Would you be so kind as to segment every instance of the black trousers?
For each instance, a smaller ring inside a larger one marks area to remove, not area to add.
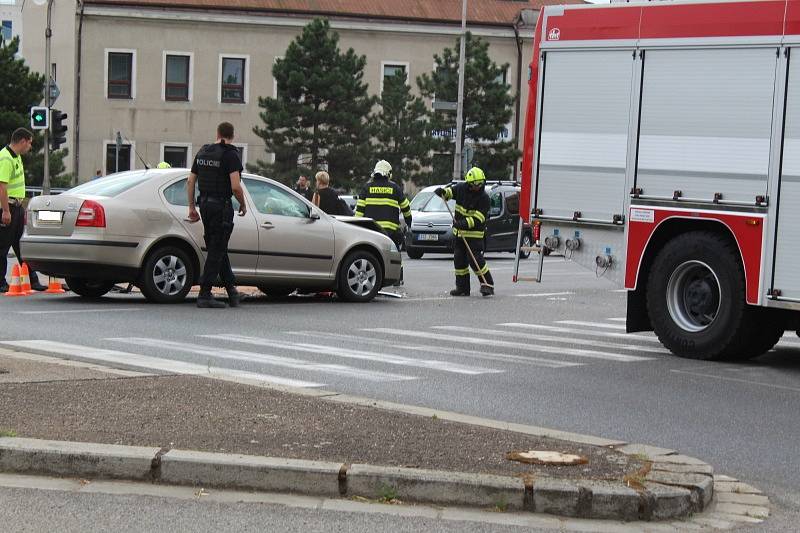
[[[23,206],[10,204],[11,220],[10,224],[6,226],[0,226],[0,270],[4,281],[8,267],[7,256],[12,247],[19,263],[24,262],[20,250],[20,240],[24,232],[25,224],[25,215]],[[30,271],[31,282],[35,284],[39,281],[35,271]],[[0,286],[4,283],[0,281]],[[1,214],[3,209],[0,209]]]
[[[224,286],[234,285],[235,281],[228,255],[228,243],[233,230],[233,209],[231,199],[211,197],[201,197],[199,207],[204,230],[204,235],[207,251],[207,255],[202,275],[200,279],[201,294],[208,294],[218,277]]]
[[[469,269],[471,268],[478,278],[482,275],[488,284],[494,285],[493,279],[488,266],[484,258],[484,239],[468,238],[465,240],[469,243],[469,247],[477,262],[477,266],[473,261],[462,238],[456,237],[454,249],[454,264],[456,279],[456,287],[468,292],[470,289],[470,284]]]

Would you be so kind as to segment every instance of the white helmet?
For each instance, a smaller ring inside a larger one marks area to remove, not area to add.
[[[372,175],[379,174],[387,178],[390,177],[392,170],[391,164],[385,160],[381,160],[376,163]]]

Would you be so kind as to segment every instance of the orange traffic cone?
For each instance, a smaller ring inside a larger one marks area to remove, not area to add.
[[[50,276],[49,279],[48,289],[44,292],[53,294],[54,293],[64,293],[66,292],[63,288],[61,283],[57,278]]]
[[[23,294],[28,295],[33,294],[34,292],[31,287],[30,277],[28,268],[26,263],[22,263],[20,270],[20,278],[21,290]]]
[[[20,268],[18,264],[14,264],[12,270],[12,280],[8,292],[4,293],[6,297],[11,297],[24,296],[28,294],[22,292],[21,288],[20,279]]]

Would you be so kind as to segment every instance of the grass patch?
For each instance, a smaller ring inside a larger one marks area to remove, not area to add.
[[[8,429],[9,430],[0,428],[0,437],[16,437],[17,435],[16,431]]]
[[[493,511],[498,512],[505,512],[508,510],[509,504],[507,499],[505,495],[500,495],[494,503]]]
[[[382,503],[393,503],[397,501],[398,492],[396,488],[387,484],[381,486],[379,493],[378,501]]]

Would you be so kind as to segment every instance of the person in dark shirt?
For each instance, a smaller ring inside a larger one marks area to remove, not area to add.
[[[313,197],[313,203],[328,214],[335,215],[352,215],[352,213],[344,201],[340,199],[338,195],[334,189],[330,188],[330,177],[328,173],[324,171],[320,171],[315,175],[316,187],[316,192]]]
[[[200,293],[197,300],[197,306],[201,308],[225,308],[226,304],[213,298],[210,290],[219,276],[227,290],[229,306],[234,307],[239,305],[241,297],[235,286],[235,279],[228,256],[228,244],[233,228],[233,210],[231,197],[235,196],[240,206],[238,216],[246,215],[246,206],[241,183],[241,173],[243,169],[238,150],[232,144],[234,136],[234,126],[226,121],[217,127],[217,143],[204,145],[195,157],[187,183],[187,190],[189,206],[188,221],[196,222],[202,218],[207,252],[206,260],[200,282]],[[198,182],[200,194],[199,204],[200,210],[199,215],[195,205],[195,182]]]
[[[298,179],[294,188],[295,192],[305,197],[308,201],[313,201],[314,192],[311,188],[308,180],[305,175],[301,175]]]

